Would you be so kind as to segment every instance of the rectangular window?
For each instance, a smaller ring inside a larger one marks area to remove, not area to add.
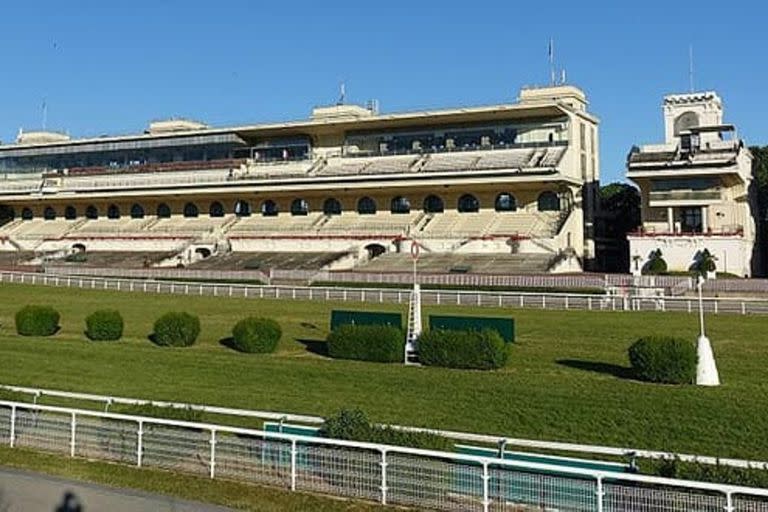
[[[586,181],[587,179],[587,158],[585,153],[581,153],[581,168],[582,180]]]
[[[580,126],[580,146],[582,151],[585,151],[587,146],[586,145],[586,126],[583,122]]]

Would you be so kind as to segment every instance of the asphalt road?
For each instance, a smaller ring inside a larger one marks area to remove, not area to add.
[[[147,494],[136,491],[111,488],[94,484],[77,482],[38,474],[19,471],[0,467],[0,512],[166,512],[225,512],[231,509],[180,500],[171,497]]]

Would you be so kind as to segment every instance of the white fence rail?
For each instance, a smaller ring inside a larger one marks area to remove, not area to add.
[[[768,490],[600,471],[372,444],[296,436],[209,424],[168,420],[12,402],[0,401],[0,442],[10,446],[57,452],[65,455],[182,472],[212,478],[223,478],[387,504],[445,511],[512,511],[525,510],[666,512],[684,510],[742,512],[768,511]]]
[[[381,425],[404,431],[433,433],[456,441],[520,447],[531,449],[615,457],[651,459],[674,459],[685,462],[693,462],[705,464],[768,470],[768,461],[762,461],[726,458],[638,449],[524,439],[473,433],[440,430],[396,425]],[[35,405],[43,397],[48,397],[98,403],[107,413],[112,405],[141,405],[198,411],[211,414],[285,422],[292,422],[315,426],[322,425],[325,421],[323,417],[271,411],[266,411],[174,402],[141,399],[44,389],[0,384],[0,389],[31,396]]]
[[[0,282],[16,283],[90,289],[198,296],[322,301],[407,304],[410,291],[406,289],[283,286],[257,286],[236,284],[157,281],[140,279],[92,277],[0,271]],[[608,296],[590,294],[474,291],[454,290],[422,290],[422,304],[510,308],[528,308],[552,310],[625,311],[672,311],[693,313],[697,311],[697,302],[695,298],[679,297],[657,297],[651,298]],[[703,299],[705,312],[715,314],[768,314],[768,299],[744,298],[710,298]]]

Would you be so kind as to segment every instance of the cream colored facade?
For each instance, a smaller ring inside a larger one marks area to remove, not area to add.
[[[245,156],[201,163],[183,161],[150,165],[131,162],[129,156],[105,166],[50,167],[26,174],[7,172],[0,184],[0,205],[14,212],[14,219],[0,229],[0,249],[63,253],[77,245],[94,250],[185,250],[192,244],[206,244],[231,251],[349,251],[364,258],[365,248],[375,242],[389,251],[402,251],[401,239],[419,239],[426,249],[438,253],[463,252],[493,253],[528,252],[571,258],[568,268],[581,268],[595,258],[592,225],[599,179],[598,119],[588,112],[586,94],[573,86],[522,89],[518,103],[489,106],[389,114],[382,114],[350,104],[316,108],[310,120],[215,129],[192,121],[156,122],[142,135],[84,140],[38,136],[0,147],[0,165],[31,161],[42,156],[105,154],[135,147],[150,148],[185,144],[195,149],[196,140],[232,143]],[[300,156],[274,154],[280,144],[296,144],[296,140],[307,142]],[[360,200],[368,197],[376,206],[375,214],[359,212]],[[409,212],[391,212],[398,197],[410,205]],[[500,197],[512,197],[513,209],[499,209]],[[340,213],[327,210],[332,201],[338,202]],[[242,215],[241,204],[247,204],[249,215]],[[434,211],[435,197],[442,207]],[[297,203],[305,210],[293,211]]]
[[[752,182],[752,155],[738,137],[735,127],[723,123],[723,102],[714,91],[665,96],[663,108],[666,138],[663,144],[648,145],[633,149],[628,160],[628,177],[638,185],[641,191],[642,229],[629,237],[633,271],[637,272],[646,264],[652,251],[660,249],[670,271],[688,271],[694,266],[698,255],[706,249],[717,258],[718,271],[744,276],[752,276],[756,232],[754,216],[755,200]]]

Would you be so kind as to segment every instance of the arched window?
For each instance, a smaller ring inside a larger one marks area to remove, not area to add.
[[[196,218],[199,214],[199,210],[197,206],[193,203],[187,203],[184,207],[183,212],[183,216],[187,218]]]
[[[209,210],[209,217],[224,217],[224,208],[221,202],[215,201],[210,204]]]
[[[234,209],[234,213],[239,217],[246,217],[250,216],[252,212],[250,203],[242,200],[238,200],[235,204]]]
[[[301,198],[296,198],[298,199],[293,200],[290,207],[291,215],[298,216],[306,216],[309,212],[309,206],[307,201]]]
[[[342,208],[341,204],[337,199],[333,198],[329,198],[324,201],[323,208],[323,213],[326,215],[340,215],[342,212]]]
[[[162,203],[157,206],[157,208],[156,213],[158,218],[170,218],[171,216],[171,211],[170,207],[166,204]]]
[[[98,219],[99,215],[98,210],[94,205],[90,205],[86,208],[85,213],[85,217],[88,219]]]
[[[495,203],[495,210],[498,212],[512,211],[516,211],[517,207],[516,202],[516,198],[512,195],[508,193],[502,193],[497,196]]]
[[[430,195],[425,198],[423,205],[424,212],[429,213],[440,213],[444,212],[444,203],[442,199],[438,196],[434,195]]]
[[[130,214],[131,218],[136,219],[140,219],[144,218],[145,214],[144,208],[139,204],[133,204],[131,207]]]
[[[44,211],[43,216],[44,220],[55,220],[56,216],[56,213],[53,207],[49,206],[44,209]]]
[[[695,127],[699,126],[699,120],[698,116],[695,112],[689,111],[682,114],[675,119],[673,128],[675,136],[679,135],[681,131],[685,131]]]
[[[112,204],[108,206],[107,215],[108,219],[119,219],[121,215],[120,210],[118,206],[114,204]]]
[[[457,208],[460,213],[471,213],[478,212],[480,207],[479,201],[474,195],[470,194],[465,194],[460,197],[457,204]]]
[[[410,213],[410,207],[411,209],[410,201],[406,198],[402,196],[397,196],[391,200],[391,210],[390,208],[392,214],[406,214]]]
[[[34,216],[32,211],[30,208],[26,207],[24,209],[23,207],[21,214],[21,218],[24,220],[32,220]]]
[[[71,206],[66,206],[64,212],[64,216],[66,220],[75,220],[77,216],[77,212],[75,207],[70,205]]]
[[[365,215],[376,214],[377,210],[377,206],[375,201],[371,198],[366,196],[358,200],[357,206],[357,210],[358,214]]]
[[[560,202],[559,198],[557,194],[551,191],[545,191],[540,194],[538,198],[538,211],[560,211]]]
[[[279,211],[277,205],[273,200],[267,200],[262,203],[261,210],[262,216],[277,216]]]

